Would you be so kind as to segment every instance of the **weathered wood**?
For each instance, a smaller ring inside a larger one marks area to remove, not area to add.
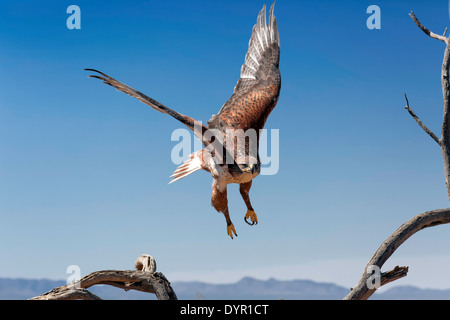
[[[378,288],[370,283],[372,274],[366,270],[373,270],[374,265],[379,271],[389,257],[396,251],[399,246],[415,233],[425,228],[436,226],[442,224],[450,223],[450,208],[429,211],[418,215],[407,221],[401,226],[379,247],[366,266],[358,284],[344,299],[349,300],[367,300]],[[426,34],[432,38],[445,42],[446,46],[441,71],[441,77],[444,105],[442,132],[441,139],[426,126],[422,122],[410,107],[407,96],[405,95],[407,105],[405,108],[421,128],[440,146],[443,157],[445,180],[449,202],[450,200],[450,95],[449,74],[450,60],[450,51],[449,38],[445,36],[447,31],[447,28],[442,36],[431,31],[420,22],[412,11],[410,16],[418,27]],[[408,267],[397,267],[392,270],[381,274],[380,286],[406,276],[408,271]],[[449,13],[450,11],[450,0],[449,2]]]
[[[405,92],[405,97],[407,104],[405,107],[405,108],[410,114],[420,127],[434,140],[438,143],[438,145],[442,147],[442,141],[424,124],[423,123],[410,107],[408,98],[407,97],[406,93]]]
[[[143,271],[151,272],[152,273],[156,272],[156,263],[155,259],[152,256],[144,254],[140,256],[139,256],[135,262],[135,266],[136,270]]]
[[[39,296],[29,299],[32,300],[75,300],[79,299],[88,300],[101,300],[101,298],[88,291],[87,288],[98,284],[109,285],[123,289],[126,291],[130,290],[134,290],[151,293],[155,294],[158,300],[177,300],[177,297],[169,282],[162,273],[156,272],[156,263],[152,256],[146,255],[141,255],[135,262],[136,271],[130,270],[105,270],[93,272],[85,276],[76,282],[52,289],[52,290]]]
[[[450,54],[449,37],[445,37],[446,31],[445,31],[443,36],[433,33],[420,22],[412,11],[410,15],[414,22],[423,32],[432,38],[437,39],[444,42],[446,45],[441,71],[441,78],[443,97],[443,118],[441,138],[440,139],[429,129],[424,125],[410,107],[409,102],[405,94],[407,105],[405,108],[416,121],[423,130],[440,145],[444,164],[444,174],[448,198],[450,202],[450,89],[449,78]],[[450,3],[449,5],[449,11],[450,9]]]
[[[411,10],[410,16],[416,24],[424,33],[433,38],[441,41],[446,42],[447,38],[444,36],[439,35],[429,30],[429,29],[422,25],[422,24],[417,18],[413,12]]]
[[[450,223],[450,208],[446,208],[425,212],[414,217],[402,225],[379,247],[366,266],[357,286],[353,288],[349,294],[343,299],[348,300],[367,300],[378,288],[369,288],[367,283],[371,275],[365,271],[372,266],[376,266],[381,269],[384,264],[400,245],[417,232],[426,228],[448,223]],[[403,277],[407,275],[408,267],[396,267],[392,271],[382,274],[381,285],[383,285]],[[382,279],[384,274],[385,280]]]
[[[443,157],[444,165],[445,181],[446,183],[448,198],[450,202],[450,104],[450,89],[449,78],[450,56],[450,47],[448,37],[446,43],[447,44],[444,55],[441,73],[441,78],[443,95],[444,107],[443,115],[442,134],[442,139],[441,149]]]

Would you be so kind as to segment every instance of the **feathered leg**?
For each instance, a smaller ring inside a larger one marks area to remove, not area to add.
[[[233,232],[237,237],[237,234],[233,224],[230,218],[228,208],[227,191],[227,187],[223,188],[219,188],[218,183],[214,179],[212,187],[212,204],[215,209],[219,212],[223,213],[226,220],[227,226],[227,232],[229,236],[233,239]]]
[[[258,222],[256,213],[254,211],[250,201],[249,194],[250,189],[252,184],[252,180],[248,182],[240,184],[240,192],[243,199],[248,209],[246,214],[244,218],[244,220],[247,224],[252,225],[257,224]],[[252,223],[249,223],[247,220],[249,217]]]

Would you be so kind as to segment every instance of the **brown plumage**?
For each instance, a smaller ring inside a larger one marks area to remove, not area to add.
[[[224,214],[227,225],[227,232],[230,237],[237,236],[235,228],[231,221],[228,209],[227,190],[227,183],[240,183],[240,192],[248,209],[244,219],[248,224],[255,225],[258,221],[250,201],[249,194],[253,179],[260,173],[260,161],[258,153],[260,130],[264,128],[267,119],[277,103],[281,86],[281,78],[279,70],[280,43],[276,19],[273,14],[274,3],[272,4],[268,23],[266,23],[266,9],[264,5],[258,16],[256,24],[253,29],[248,49],[239,79],[230,98],[216,114],[208,121],[206,126],[188,116],[180,114],[157,101],[95,69],[84,69],[98,73],[89,77],[97,78],[123,92],[138,99],[158,111],[170,115],[184,124],[203,142],[205,148],[195,152],[173,173],[171,183],[185,177],[194,172],[201,169],[210,172],[213,178],[212,193],[212,205],[219,212]]]

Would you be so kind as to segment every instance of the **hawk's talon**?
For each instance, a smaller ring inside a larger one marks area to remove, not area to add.
[[[252,210],[248,210],[244,218],[244,221],[248,224],[252,226],[259,223],[258,222],[258,221],[256,213]],[[249,217],[252,223],[248,222],[247,220]]]
[[[237,238],[237,236],[238,236],[235,229],[233,224],[231,222],[231,224],[227,226],[227,233],[231,238],[232,240],[233,238],[233,232]]]

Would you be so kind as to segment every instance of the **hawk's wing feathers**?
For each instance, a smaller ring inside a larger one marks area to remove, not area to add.
[[[179,113],[167,107],[161,103],[132,88],[109,76],[97,70],[93,69],[85,69],[86,71],[90,71],[95,72],[100,75],[89,75],[89,77],[99,79],[103,81],[103,83],[107,84],[115,88],[119,91],[123,92],[137,99],[158,111],[169,115],[181,122],[189,128],[194,131],[194,133],[206,146],[211,142],[207,141],[204,141],[204,133],[208,128],[199,122],[194,119],[188,116]]]
[[[241,68],[240,78],[234,90],[236,92],[243,88],[256,84],[260,80],[266,79],[269,74],[267,71],[269,66],[276,65],[278,69],[280,46],[280,40],[276,20],[273,14],[274,6],[275,2],[271,5],[268,24],[266,24],[266,9],[265,4],[259,13],[257,18],[257,22],[253,28],[252,35],[250,39],[247,53],[245,57],[244,63]]]
[[[253,28],[244,62],[241,68],[240,77],[234,89],[232,97],[222,106],[217,115],[213,115],[211,119],[208,123],[208,128],[216,128],[223,129],[228,127],[248,129],[248,128],[261,129],[270,113],[275,106],[278,99],[281,83],[281,79],[279,71],[280,41],[276,19],[273,13],[275,1],[271,6],[268,24],[266,17],[266,9],[265,4],[258,15],[257,21]]]

